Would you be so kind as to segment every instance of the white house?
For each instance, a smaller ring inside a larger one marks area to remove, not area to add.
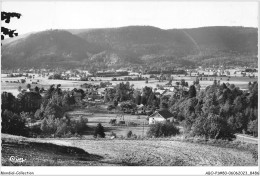
[[[158,111],[157,111],[151,115],[149,117],[149,125],[152,124],[159,123],[163,123],[167,121],[172,121],[174,117],[174,115],[167,110],[160,110]]]

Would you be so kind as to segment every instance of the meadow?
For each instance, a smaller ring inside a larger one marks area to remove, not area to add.
[[[61,89],[66,90],[70,90],[76,88],[80,88],[80,84],[81,85],[85,83],[98,84],[103,81],[103,82],[108,81],[112,83],[112,85],[115,85],[122,81],[111,81],[113,77],[98,77],[94,78],[94,81],[90,81],[62,80],[49,80],[49,79],[45,77],[41,77],[35,74],[35,75],[34,79],[26,79],[26,83],[22,84],[23,83],[10,83],[10,81],[17,81],[23,79],[25,79],[25,77],[6,77],[6,75],[2,75],[1,80],[1,92],[7,91],[13,93],[16,97],[19,93],[18,88],[20,86],[24,89],[26,89],[26,84],[30,84],[33,89],[35,86],[42,87],[47,90],[51,84],[56,84],[54,85],[61,84]],[[257,78],[242,77],[236,76],[238,77],[232,76],[231,78],[225,77],[219,78],[221,77],[216,77],[216,80],[220,80],[220,84],[225,83],[233,84],[241,89],[247,89],[248,83],[248,82],[252,82],[257,81]],[[144,80],[138,81],[129,81],[130,85],[132,85],[133,83],[135,90],[136,88],[140,89],[146,86],[150,87],[155,88],[159,85],[164,85],[169,82],[167,81],[158,82],[160,81],[155,79],[150,77],[149,79],[150,75],[142,75],[145,77],[149,77],[148,84],[147,82],[146,84]],[[172,84],[174,85],[182,79],[184,79],[190,85],[192,85],[196,78],[197,77],[193,77],[181,75],[173,75],[173,79]],[[200,81],[201,89],[205,89],[208,85],[212,85],[212,81],[209,80],[211,79],[215,80],[215,77],[206,77],[209,79]],[[117,77],[117,79],[123,79],[126,77],[124,76],[120,77]],[[32,82],[37,82],[37,84],[32,84]]]
[[[132,139],[128,140],[124,139],[96,139],[74,138],[66,139],[44,138],[28,138],[3,134],[2,137],[2,165],[9,166],[19,165],[28,166],[107,166],[257,166],[257,161],[254,157],[253,150],[257,150],[257,145],[238,142],[218,141],[213,140],[206,142],[202,142],[198,139],[184,139],[177,136],[170,138],[144,140]],[[26,159],[25,163],[13,163],[9,161],[10,156],[15,156]]]

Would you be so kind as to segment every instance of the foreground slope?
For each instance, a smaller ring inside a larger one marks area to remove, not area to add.
[[[14,141],[22,141],[27,143],[27,147],[32,145],[29,143],[40,143],[43,145],[47,143],[58,145],[75,147],[86,151],[87,155],[83,158],[79,158],[78,155],[74,155],[74,160],[79,160],[82,162],[75,162],[79,165],[111,165],[146,166],[256,166],[258,162],[253,159],[252,154],[249,150],[241,149],[220,147],[188,142],[163,140],[110,140],[109,139],[103,140],[90,140],[82,139],[84,140],[70,139],[39,139],[21,138],[8,135],[4,135],[2,138],[3,143]],[[14,154],[13,151],[17,151],[17,155],[30,161],[31,157],[30,152],[26,154],[23,153],[19,154],[20,149],[15,148],[8,150],[3,144],[2,156],[4,160]],[[68,160],[72,158],[65,158],[56,154],[47,155],[50,161],[55,160],[61,163],[55,163],[60,165],[64,164],[67,165],[69,164]],[[42,150],[32,148],[31,151],[38,152]],[[40,158],[38,162],[40,164],[44,158]]]

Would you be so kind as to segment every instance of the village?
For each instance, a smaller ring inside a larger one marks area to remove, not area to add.
[[[149,125],[159,122],[174,122],[182,129],[177,120],[177,112],[172,110],[170,111],[168,107],[161,107],[159,102],[154,106],[147,104],[147,100],[143,100],[147,90],[152,92],[156,100],[165,99],[180,99],[188,95],[190,86],[194,84],[197,94],[203,90],[214,82],[219,85],[226,82],[227,86],[232,84],[237,86],[245,92],[249,92],[247,83],[257,81],[257,69],[241,68],[228,69],[216,68],[204,68],[200,67],[196,69],[177,70],[185,74],[171,74],[169,71],[164,73],[162,71],[157,74],[147,74],[141,71],[127,69],[123,68],[116,70],[98,71],[92,74],[85,70],[81,70],[77,69],[64,71],[58,70],[37,69],[21,70],[12,70],[12,73],[6,71],[2,76],[2,92],[10,92],[15,96],[19,96],[23,95],[29,98],[31,102],[28,108],[40,108],[42,100],[50,86],[57,87],[64,91],[71,91],[71,94],[75,100],[75,106],[72,111],[66,113],[71,117],[76,119],[82,117],[88,119],[88,126],[94,128],[100,121],[109,132],[107,136],[117,133],[123,137],[129,131],[134,132],[135,135],[144,136],[147,132]],[[128,97],[124,100],[114,99],[118,91]],[[34,123],[40,125],[40,119]],[[29,126],[34,126],[31,122]]]

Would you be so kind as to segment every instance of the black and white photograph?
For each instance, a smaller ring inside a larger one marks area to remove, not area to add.
[[[90,168],[100,173],[109,166],[113,171],[128,168],[123,174],[132,174],[133,168],[147,168],[146,175],[152,174],[150,169],[166,168],[174,175],[174,169],[183,169],[188,176],[187,166],[193,168],[208,167],[206,171],[198,170],[192,174],[213,175],[259,175],[258,162],[258,50],[259,1],[157,1],[153,0],[133,1],[128,0],[86,1],[58,0],[50,1],[2,0],[1,7],[1,155],[2,175],[37,175],[23,166],[32,166],[43,169],[38,174],[50,172],[45,166],[55,166],[64,176],[69,168],[59,166],[74,166],[74,175],[80,174],[81,169],[86,171]],[[17,172],[11,171],[7,168],[17,168]],[[222,167],[231,168],[227,170],[217,169]]]

